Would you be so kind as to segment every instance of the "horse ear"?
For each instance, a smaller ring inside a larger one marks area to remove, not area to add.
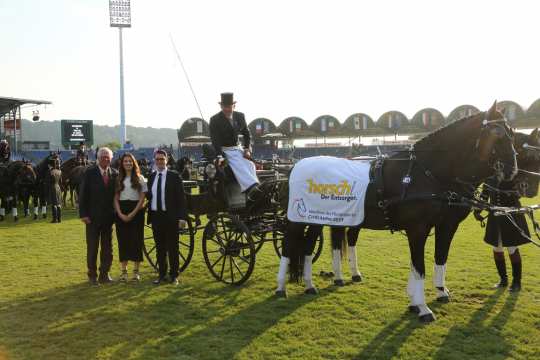
[[[531,133],[529,136],[529,137],[533,142],[535,144],[539,144],[539,140],[540,136],[539,129],[537,128],[535,128]]]
[[[497,111],[497,101],[495,100],[493,104],[489,110],[488,109],[487,118],[488,120],[492,120],[496,118],[495,116]]]

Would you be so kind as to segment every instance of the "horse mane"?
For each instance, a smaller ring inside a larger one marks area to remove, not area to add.
[[[485,116],[485,112],[482,112],[468,116],[462,118],[452,122],[432,132],[423,137],[414,143],[414,148],[430,145],[436,140],[440,140],[440,136],[449,131],[457,128],[461,126],[468,121],[474,118],[481,117]]]

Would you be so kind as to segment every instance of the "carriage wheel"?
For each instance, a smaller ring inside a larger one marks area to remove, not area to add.
[[[228,284],[236,285],[240,285],[246,281],[250,276],[254,268],[255,262],[255,248],[251,234],[246,225],[236,217],[223,214],[221,214],[209,221],[204,230],[203,239],[203,253],[206,264],[212,275],[218,280]]]
[[[281,257],[284,235],[282,231],[274,231],[274,237],[273,241],[274,249],[278,257]],[[321,235],[316,239],[314,251],[313,256],[312,263],[315,263],[321,255],[324,243],[324,232],[321,232]]]
[[[178,238],[179,246],[179,272],[183,272],[189,264],[192,258],[194,252],[195,230],[190,219],[187,220],[188,225],[187,228],[179,230]],[[151,235],[144,238],[143,251],[145,257],[150,265],[157,271],[157,258],[156,247],[153,235]],[[148,229],[152,226],[146,225]]]

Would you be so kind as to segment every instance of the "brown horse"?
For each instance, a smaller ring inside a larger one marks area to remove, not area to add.
[[[470,194],[460,192],[461,183],[478,183],[492,176],[496,176],[504,180],[511,180],[517,172],[516,155],[513,145],[513,134],[504,117],[496,108],[496,102],[488,112],[480,113],[454,122],[432,133],[415,143],[410,151],[394,155],[383,161],[379,161],[372,164],[374,179],[368,187],[364,209],[365,217],[361,227],[376,230],[403,230],[407,234],[411,256],[411,270],[407,289],[411,302],[410,306],[418,311],[419,319],[424,322],[434,321],[434,317],[424,298],[424,279],[425,275],[424,252],[425,243],[430,230],[437,225],[445,223],[445,210],[449,204],[466,198]],[[302,263],[307,294],[317,292],[311,281],[311,252],[313,248],[304,235],[304,229],[308,224],[290,222],[285,239],[278,277],[277,296],[286,296],[285,277],[288,267],[292,279],[296,280],[300,276]],[[303,159],[308,162],[313,160]]]

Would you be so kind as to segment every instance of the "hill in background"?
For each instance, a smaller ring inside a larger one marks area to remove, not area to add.
[[[172,145],[176,147],[178,141],[176,129],[168,128],[136,127],[127,125],[127,138],[137,147],[153,147],[162,144]],[[22,141],[50,141],[52,149],[61,147],[61,133],[59,120],[34,122],[22,119]],[[118,141],[119,126],[112,126],[98,125],[94,124],[94,146],[97,145]]]

